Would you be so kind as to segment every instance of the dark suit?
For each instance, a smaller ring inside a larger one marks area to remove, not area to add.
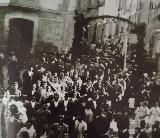
[[[51,111],[52,121],[51,119],[52,124],[59,121],[60,113],[60,106],[59,102],[57,106],[56,107],[54,102],[55,101],[51,102],[49,109]]]
[[[30,77],[28,71],[26,71],[25,73],[24,71],[23,78],[23,93],[26,94],[28,99],[30,99],[32,96],[32,89],[33,79],[33,75],[31,76]]]
[[[110,121],[108,119],[101,117],[96,118],[93,122],[91,122],[88,126],[88,130],[87,128],[88,134],[88,138],[103,138],[105,133],[108,132],[110,124]]]
[[[54,138],[62,138],[66,137],[64,136],[66,132],[67,134],[68,130],[68,126],[66,124],[62,124],[62,126],[58,123],[54,123],[54,124],[50,126],[50,128],[54,133]]]
[[[50,125],[51,125],[51,118],[52,118],[50,110],[46,109],[39,109],[36,114],[37,114],[36,119],[35,127],[36,131],[37,137],[42,136],[40,135],[44,134],[46,124],[47,126]]]
[[[156,130],[152,132],[152,138],[159,138],[160,136],[160,128],[156,129]]]
[[[26,113],[28,118],[35,117],[36,115],[36,113],[40,106],[38,103],[35,103],[35,105],[33,108],[31,102],[27,102],[29,103],[25,103],[24,105],[27,110]]]

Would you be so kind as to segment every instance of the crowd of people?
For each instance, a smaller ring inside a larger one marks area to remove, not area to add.
[[[72,54],[57,53],[44,53],[40,54],[35,57],[31,56],[20,62],[19,59],[13,51],[9,56],[8,63],[9,87],[3,89],[3,96],[2,101],[3,105],[2,112],[2,136],[5,138],[84,138],[128,138],[132,136],[134,138],[160,138],[160,106],[159,108],[160,100],[159,95],[160,86],[158,80],[158,74],[155,72],[149,73],[143,72],[141,78],[137,77],[138,71],[134,64],[124,71],[123,70],[124,64],[123,66],[124,57],[122,51],[124,44],[121,40],[113,40],[109,39],[103,44],[99,43],[95,44],[91,44],[86,54],[83,55],[75,60],[72,59]],[[4,79],[1,79],[2,88]],[[134,128],[130,128],[132,124]],[[3,66],[4,63],[0,62]],[[0,76],[2,71],[0,70]]]

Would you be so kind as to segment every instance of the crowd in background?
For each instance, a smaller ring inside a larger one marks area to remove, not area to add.
[[[159,108],[160,100],[159,95],[160,87],[159,83],[157,80],[158,74],[155,72],[143,72],[140,78],[138,75],[139,73],[135,65],[134,60],[136,56],[132,51],[129,59],[132,64],[127,70],[123,71],[124,63],[123,49],[124,43],[119,40],[113,40],[109,39],[103,44],[99,43],[95,44],[91,44],[86,54],[82,55],[75,60],[72,59],[72,54],[54,53],[42,53],[33,57],[29,57],[22,61],[12,51],[8,57],[7,64],[8,62],[9,87],[3,89],[3,96],[2,101],[3,105],[2,124],[2,133],[3,137],[10,138],[68,138],[128,138],[132,135],[133,138],[160,138],[160,106]],[[5,64],[0,60],[0,83],[3,88],[4,81],[2,67]],[[132,125],[134,126],[132,132],[130,126]],[[130,121],[132,118],[133,122]]]

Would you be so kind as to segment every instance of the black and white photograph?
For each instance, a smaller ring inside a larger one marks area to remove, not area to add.
[[[0,0],[0,138],[160,138],[160,0]]]

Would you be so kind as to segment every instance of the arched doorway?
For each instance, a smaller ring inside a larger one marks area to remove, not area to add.
[[[7,51],[9,52],[13,51],[15,52],[17,56],[21,57],[25,57],[26,56],[31,52],[32,46],[33,36],[34,22],[30,20],[19,18],[14,18],[9,20],[9,26],[8,43],[8,47]]]

